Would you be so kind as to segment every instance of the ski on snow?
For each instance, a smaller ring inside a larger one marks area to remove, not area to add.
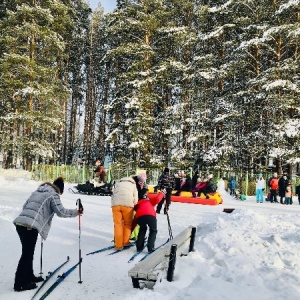
[[[129,245],[125,246],[121,249],[119,250],[115,250],[115,251],[108,254],[109,255],[113,255],[128,249],[135,245],[135,242],[131,243]]]
[[[150,255],[154,252],[168,243],[170,239],[166,239],[168,240],[166,241],[162,244],[158,246],[154,249],[155,250],[151,252],[144,255],[139,261],[140,262],[144,260]]]
[[[68,255],[67,257],[67,260],[64,262],[53,271],[52,272],[48,272],[48,274],[42,284],[35,293],[31,299],[32,300],[42,288],[56,272],[60,270],[64,265],[68,263],[70,259]]]
[[[68,270],[58,277],[56,281],[48,289],[39,300],[43,300],[59,285],[71,272],[75,270],[77,266],[81,263],[82,259],[80,259],[80,261],[73,266]]]
[[[92,255],[96,253],[104,252],[104,251],[113,249],[116,247],[113,245],[109,246],[108,246],[92,252],[85,254],[88,255]]]
[[[148,245],[145,245],[142,251],[139,251],[135,252],[132,256],[128,261],[128,263],[131,263],[133,260],[134,262],[134,260],[138,255],[142,253],[142,252],[147,246]]]

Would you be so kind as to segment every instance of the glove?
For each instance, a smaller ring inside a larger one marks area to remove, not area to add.
[[[165,192],[167,192],[165,188],[160,191],[165,194],[167,193]]]

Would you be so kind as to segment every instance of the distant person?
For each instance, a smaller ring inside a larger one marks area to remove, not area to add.
[[[285,196],[285,200],[284,204],[288,205],[292,205],[292,194],[293,196],[292,187],[292,183],[293,182],[289,181],[287,186],[286,189]]]
[[[141,199],[142,199],[146,192],[147,192],[148,188],[146,183],[147,177],[146,173],[141,173],[141,174],[133,176],[133,178],[136,184],[136,186],[138,193],[138,198]]]
[[[298,201],[300,206],[300,185],[299,185],[297,186],[296,187],[296,193],[298,196]]]
[[[256,181],[256,202],[259,203],[263,203],[263,201],[264,197],[263,192],[265,188],[265,180],[263,179],[263,175],[264,174],[260,173],[257,180]]]
[[[94,175],[94,181],[97,183],[106,183],[107,174],[105,169],[103,165],[101,164],[100,160],[97,160],[95,164]]]
[[[284,202],[286,191],[287,185],[288,187],[289,180],[287,172],[284,172],[282,176],[279,180],[278,182],[278,186],[280,201],[281,204],[284,204]]]
[[[277,193],[279,185],[279,183],[278,174],[275,172],[272,177],[269,181],[270,195],[270,202],[273,203],[279,203],[277,199]]]
[[[186,175],[186,176],[182,181],[181,185],[179,189],[174,195],[176,196],[180,196],[180,195],[182,191],[186,191],[191,192],[192,188],[192,180],[190,176],[191,175]]]
[[[68,218],[77,216],[83,212],[76,209],[65,209],[60,200],[60,196],[64,190],[64,181],[62,177],[59,177],[52,183],[47,182],[40,185],[36,191],[31,194],[31,195],[25,203],[21,212],[18,217],[14,221],[14,223],[22,245],[22,254],[18,264],[15,276],[14,290],[18,292],[28,290],[34,289],[37,287],[36,282],[40,282],[44,280],[41,276],[36,277],[33,272],[33,262],[35,247],[38,235],[39,233],[42,239],[46,240],[51,226],[52,219],[55,213],[59,217]]]
[[[138,201],[138,193],[134,179],[131,177],[125,177],[115,184],[112,195],[111,200],[114,228],[114,235],[115,249],[120,250],[129,245],[130,243],[131,228],[133,217],[133,213],[134,207]]]
[[[236,180],[234,176],[232,176],[229,182],[230,195],[235,196],[236,196],[236,192],[237,184]]]
[[[209,174],[211,175],[208,175],[207,179],[207,183],[203,191],[203,192],[206,197],[206,199],[209,199],[209,195],[208,194],[216,192],[217,188],[215,183],[214,181],[213,174]]]
[[[193,188],[197,185],[198,181],[199,177],[200,178],[199,172],[200,171],[196,170],[192,178],[192,188]]]
[[[174,190],[178,191],[179,189],[180,191],[181,181],[180,173],[175,173],[174,176]]]
[[[192,190],[192,197],[195,198],[197,193],[199,198],[200,197],[202,192],[204,193],[205,188],[207,183],[207,180],[202,181],[202,179],[200,178],[198,178],[198,181],[196,185]]]
[[[169,168],[166,167],[164,170],[163,174],[160,179],[158,183],[159,188],[162,192],[162,190],[166,190],[166,194],[164,200],[163,198],[157,206],[156,211],[159,214],[161,210],[162,206],[165,200],[164,213],[165,214],[167,214],[169,207],[171,203],[171,198],[172,190],[174,189],[175,183],[174,176],[170,174],[170,172]]]

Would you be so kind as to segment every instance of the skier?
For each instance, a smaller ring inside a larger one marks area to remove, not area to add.
[[[170,172],[169,168],[166,167],[164,170],[163,174],[159,180],[158,185],[160,190],[166,190],[165,200],[166,202],[164,209],[164,214],[167,214],[171,201],[171,196],[172,190],[173,190],[175,185],[175,181],[174,176],[171,175]],[[164,202],[164,199],[162,199],[157,206],[156,211],[159,215],[161,209]]]
[[[130,243],[131,228],[133,217],[133,213],[134,207],[138,201],[138,193],[134,179],[131,177],[124,177],[117,183],[115,185],[111,199],[112,213],[113,217],[114,229],[114,234],[115,250],[122,250],[124,246],[128,246]]]
[[[156,212],[154,208],[165,196],[166,190],[162,190],[156,197],[150,200],[149,199],[146,193],[143,196],[138,202],[135,208],[136,213],[134,219],[132,226],[132,229],[134,229],[137,223],[140,227],[136,243],[136,247],[138,252],[142,251],[144,247],[144,241],[147,230],[147,225],[149,228],[149,235],[147,243],[148,252],[150,253],[154,251],[154,247],[156,238],[157,230],[157,225]]]
[[[14,290],[19,292],[22,291],[34,289],[37,287],[36,282],[40,282],[44,280],[41,276],[36,277],[33,272],[33,261],[36,242],[39,233],[43,239],[46,240],[50,229],[53,216],[56,214],[60,217],[66,218],[80,215],[84,212],[76,209],[65,209],[60,200],[60,196],[64,190],[64,181],[62,177],[58,177],[53,183],[46,182],[40,185],[36,191],[32,193],[23,206],[23,210],[13,222],[14,223],[22,245],[22,254],[18,264],[15,276]]]

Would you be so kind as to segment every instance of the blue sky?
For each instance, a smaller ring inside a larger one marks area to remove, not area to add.
[[[116,8],[116,0],[87,0],[88,3],[90,3],[90,7],[93,9],[97,7],[98,3],[101,3],[104,8],[105,12],[109,12],[113,11],[114,8]]]

